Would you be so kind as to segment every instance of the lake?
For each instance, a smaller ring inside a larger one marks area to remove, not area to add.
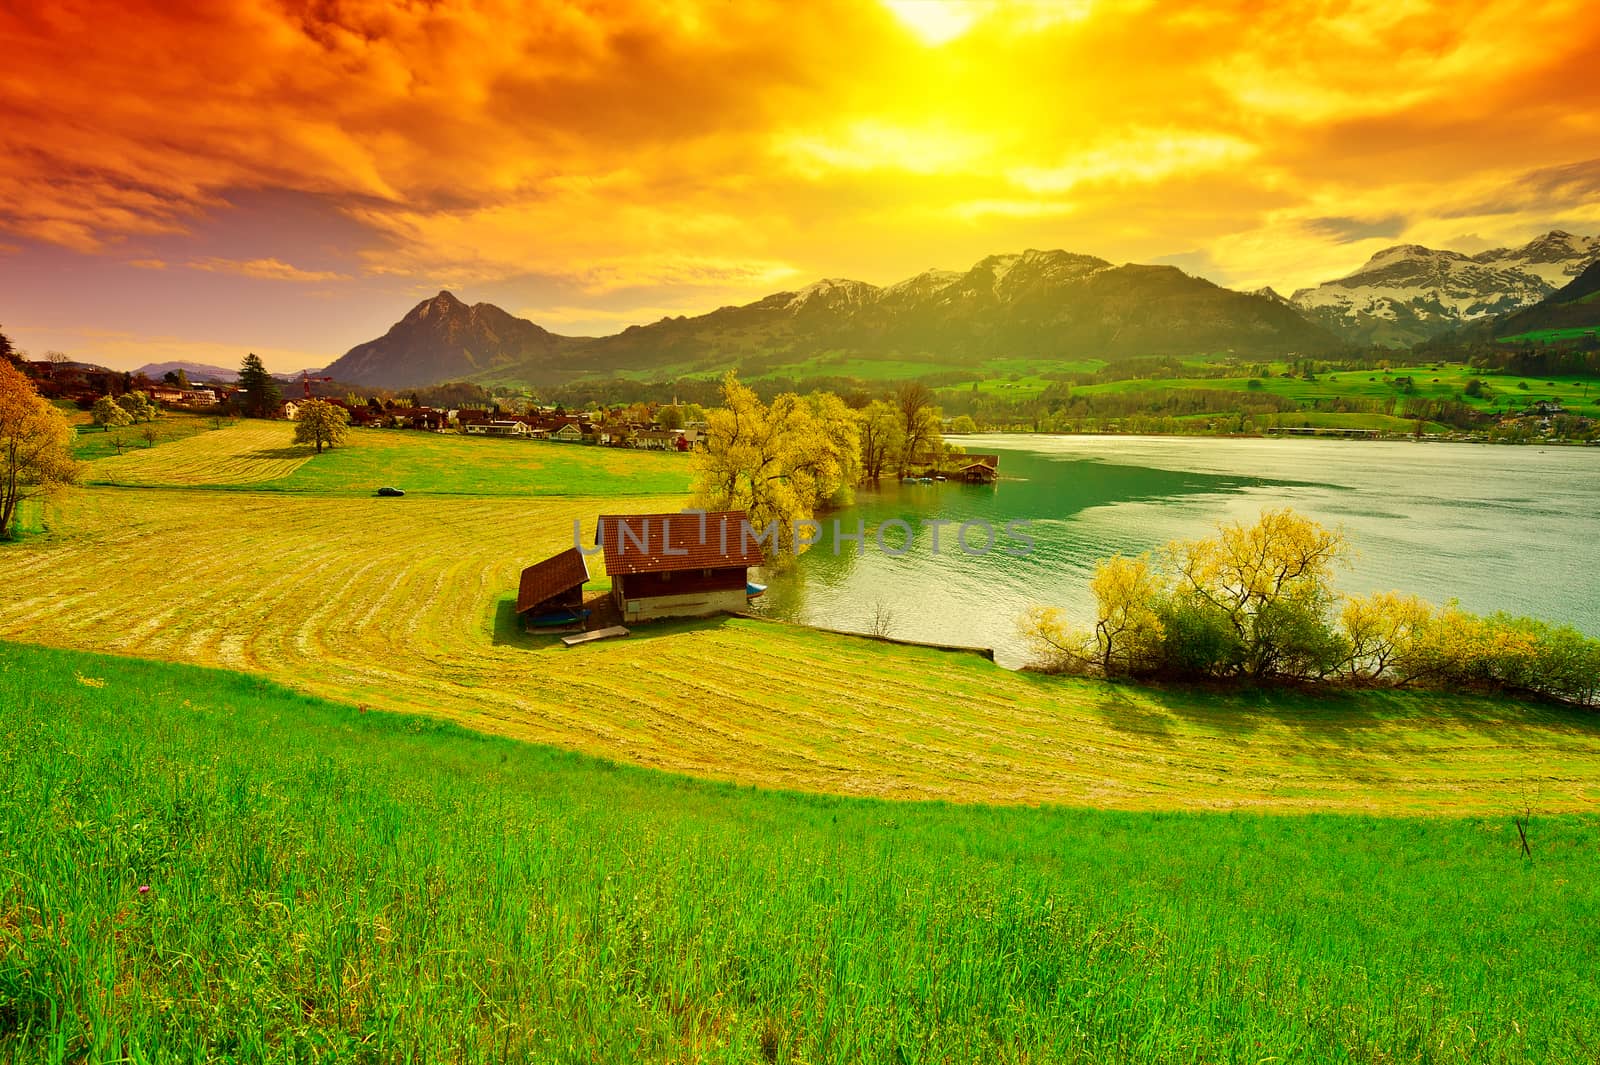
[[[1414,442],[1091,436],[1037,437],[1010,434],[955,438],[969,452],[999,454],[1001,480],[993,486],[892,484],[858,492],[856,505],[825,516],[823,537],[791,571],[773,575],[755,610],[775,617],[850,631],[871,631],[881,603],[895,637],[996,648],[996,661],[1014,668],[1026,660],[1015,621],[1032,604],[1057,605],[1079,620],[1093,618],[1088,581],[1098,559],[1160,548],[1170,540],[1207,536],[1220,521],[1253,521],[1262,509],[1286,505],[1329,526],[1343,526],[1354,548],[1351,566],[1336,578],[1343,591],[1403,590],[1440,603],[1454,597],[1475,613],[1501,610],[1563,622],[1600,637],[1600,448],[1510,447]],[[868,531],[864,550],[833,538],[834,522],[847,535],[861,522]],[[897,520],[914,529],[903,555],[879,551],[873,533],[883,526],[885,544],[898,551],[905,535]],[[1008,522],[1024,521],[1033,549],[1005,533]],[[997,540],[986,554],[984,528],[994,528]],[[969,524],[965,552],[956,534]]]

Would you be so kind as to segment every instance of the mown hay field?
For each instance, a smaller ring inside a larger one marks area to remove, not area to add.
[[[77,430],[73,443],[74,457],[82,461],[91,461],[168,444],[234,424],[233,420],[183,411],[167,411],[154,420],[112,429],[93,426],[91,412],[78,410],[75,405],[65,401],[57,401],[55,406],[62,411]]]
[[[77,492],[53,511],[49,534],[2,547],[7,592],[0,600],[0,638],[241,669],[334,700],[449,717],[477,729],[714,779],[818,792],[982,802],[1088,804],[1111,807],[1503,813],[1531,801],[1544,811],[1594,810],[1600,802],[1600,724],[1593,715],[1500,699],[1384,693],[1322,697],[1288,691],[1232,695],[1129,687],[1008,672],[974,656],[903,647],[743,619],[640,627],[632,638],[568,650],[549,638],[514,637],[503,613],[521,566],[572,543],[575,519],[587,543],[597,511],[677,509],[683,497],[583,498],[411,497],[393,500],[246,491],[93,488]]]
[[[1533,818],[1529,861],[1509,819],[1183,814],[884,803],[715,785],[473,734],[444,722],[321,702],[241,674],[0,643],[0,1059],[23,1061],[863,1062],[1296,1063],[1482,1062],[1491,1065],[1592,1061],[1600,986],[1600,882],[1592,875],[1596,817]]]
[[[138,448],[90,462],[87,480],[92,484],[131,486],[219,487],[255,484],[290,475],[313,456],[312,448],[292,446],[293,427],[285,422],[245,421],[149,448]]]

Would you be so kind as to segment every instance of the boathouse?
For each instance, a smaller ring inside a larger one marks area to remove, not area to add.
[[[706,512],[688,511],[668,514],[626,515],[602,515],[597,522],[596,542],[603,549],[606,569],[612,580],[612,595],[625,624],[654,618],[704,616],[724,611],[744,611],[749,593],[748,568],[763,563],[762,549],[749,528],[744,511]]]
[[[967,454],[956,457],[961,464],[956,471],[958,477],[967,482],[984,484],[993,483],[997,478],[998,455],[990,454]]]

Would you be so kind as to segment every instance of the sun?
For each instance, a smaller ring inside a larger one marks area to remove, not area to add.
[[[961,37],[981,21],[1000,23],[1013,32],[1037,32],[1058,24],[1078,22],[1087,17],[1092,7],[1092,0],[881,0],[884,6],[928,47],[937,47]]]
[[[925,44],[931,46],[942,45],[965,34],[984,12],[985,6],[975,0],[882,0],[885,6]]]

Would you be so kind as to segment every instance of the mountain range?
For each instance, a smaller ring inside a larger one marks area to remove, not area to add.
[[[130,372],[137,374],[142,374],[154,380],[160,381],[166,373],[182,370],[191,381],[218,381],[231,382],[238,377],[238,368],[231,369],[208,364],[181,360],[145,364]]]
[[[1309,316],[1353,341],[1391,346],[1407,346],[1472,321],[1515,311],[1549,297],[1600,257],[1600,237],[1581,237],[1556,229],[1520,247],[1495,249],[1472,255],[1409,244],[1383,249],[1356,271],[1344,277],[1293,293],[1291,300]]]
[[[1243,355],[1326,352],[1338,347],[1338,337],[1281,299],[1229,290],[1170,266],[1114,265],[1103,259],[1060,251],[1031,251],[985,258],[965,272],[931,270],[885,288],[849,279],[830,279],[694,317],[671,317],[600,338],[561,337],[489,304],[466,305],[447,291],[417,305],[383,337],[357,346],[324,370],[338,380],[403,388],[493,371],[495,378],[540,382],[586,372],[715,369],[758,358],[774,365],[838,353],[941,361],[1005,356],[1074,359],[1189,354],[1230,350]]]
[[[1518,310],[1497,321],[1495,331],[1499,336],[1515,337],[1526,333],[1545,330],[1579,329],[1600,330],[1600,259],[1589,264],[1576,278],[1538,304]]]
[[[1097,257],[1054,250],[988,256],[965,271],[929,270],[888,287],[837,277],[700,315],[671,317],[600,338],[561,336],[488,303],[468,305],[446,290],[416,305],[383,336],[358,345],[322,371],[340,381],[399,389],[465,378],[547,383],[586,373],[651,372],[680,373],[740,366],[770,368],[824,356],[848,355],[956,365],[997,357],[1115,360],[1138,356],[1186,356],[1227,351],[1244,357],[1324,354],[1350,343],[1404,346],[1462,325],[1540,303],[1600,258],[1600,239],[1553,231],[1525,245],[1468,255],[1407,244],[1383,250],[1356,272],[1285,298],[1269,288],[1247,293],[1227,289],[1169,266],[1112,263]]]

